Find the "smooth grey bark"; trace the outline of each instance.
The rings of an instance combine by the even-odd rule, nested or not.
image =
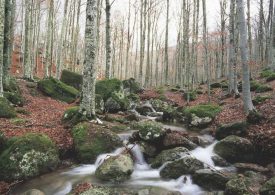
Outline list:
[[[168,50],[168,44],[169,28],[169,0],[167,0],[167,4],[166,7],[167,5],[166,9],[167,7],[166,14],[166,24],[165,39],[165,52],[164,56],[165,60],[164,58],[165,66],[165,84],[170,84],[168,82],[169,65]]]
[[[270,65],[270,66],[274,71],[275,69],[275,5],[274,7],[274,11],[272,23],[272,61]]]
[[[4,27],[4,42],[3,61],[3,80],[4,82],[8,82],[9,78],[9,73],[11,64],[13,43],[14,30],[14,26],[15,8],[15,0],[5,0],[5,22]]]
[[[0,97],[3,97],[3,56],[4,40],[4,31],[5,15],[5,2],[4,0],[0,0]]]
[[[61,30],[60,39],[58,47],[57,66],[56,78],[59,79],[61,74],[63,59],[64,57],[63,52],[64,46],[65,34],[65,30],[67,23],[67,18],[68,4],[69,0],[65,0],[64,9],[62,25]]]
[[[271,63],[272,59],[272,51],[271,47],[272,41],[271,42],[272,38],[272,33],[273,35],[272,31],[273,23],[272,24],[273,16],[273,0],[270,0],[269,5],[268,17],[266,27],[266,45],[265,56],[266,66],[269,66],[272,62]]]
[[[97,0],[87,0],[86,17],[85,43],[85,57],[83,74],[82,97],[81,103],[80,106],[80,113],[88,118],[92,118],[96,116],[95,109],[95,94],[96,70],[96,66],[95,61],[96,63],[97,43],[97,36],[96,38],[97,32]]]
[[[106,5],[105,10],[106,15],[106,19],[105,34],[106,32],[105,38],[106,43],[105,47],[106,51],[105,56],[106,69],[105,74],[105,78],[109,79],[111,77],[110,73],[111,65],[111,43],[110,22],[111,14],[110,9],[111,11],[111,6],[109,0],[105,0]]]
[[[251,9],[250,2],[251,4],[250,0],[247,0],[247,18],[248,34],[248,39],[249,53],[250,60],[252,57],[252,45],[253,47],[252,40],[252,35],[251,20]]]
[[[240,45],[242,64],[242,74],[243,78],[242,91],[243,96],[244,108],[245,112],[248,112],[254,110],[254,106],[253,106],[250,88],[250,73],[248,61],[248,52],[247,33],[247,25],[245,17],[244,8],[244,4],[243,0],[237,0],[237,5],[239,25],[240,39]]]
[[[30,6],[30,2],[29,0],[25,0],[25,25],[24,42],[24,58],[23,56],[24,62],[24,73],[23,77],[26,79],[31,80],[33,79],[33,75],[32,70],[30,59],[30,44],[29,40],[30,32],[30,21],[29,21],[31,9]]]

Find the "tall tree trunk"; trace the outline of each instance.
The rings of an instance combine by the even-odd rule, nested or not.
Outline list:
[[[169,0],[167,0],[167,5],[166,20],[165,41],[165,52],[164,56],[165,60],[164,59],[165,63],[165,84],[169,84],[168,81],[169,83],[168,79],[169,80],[168,76],[169,72],[169,65],[168,50],[168,46],[169,30]]]
[[[252,101],[250,89],[250,74],[248,62],[247,35],[247,25],[245,17],[244,9],[244,5],[243,0],[237,0],[238,18],[239,22],[240,40],[240,45],[242,64],[242,69],[243,79],[242,90],[243,96],[244,108],[245,112],[248,112],[253,110],[254,108]]]
[[[80,113],[81,113],[88,118],[92,118],[96,116],[95,109],[95,93],[96,71],[96,66],[95,62],[97,49],[96,48],[97,43],[96,39],[97,29],[96,23],[97,25],[97,0],[87,0],[86,17],[85,43],[85,56],[83,76],[82,94],[82,98],[80,106]]]
[[[4,40],[4,32],[5,16],[5,2],[4,0],[0,0],[0,97],[3,97],[3,58],[4,56],[3,57]]]
[[[110,26],[110,22],[111,12],[110,14],[111,6],[109,0],[105,0],[106,4],[105,12],[106,14],[106,27],[105,31],[106,35],[106,53],[105,52],[106,58],[105,56],[106,63],[106,67],[105,78],[109,79],[110,77],[111,61],[111,43]]]

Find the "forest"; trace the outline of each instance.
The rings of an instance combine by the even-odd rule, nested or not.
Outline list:
[[[275,5],[274,0],[53,0],[0,0],[0,195],[271,195],[275,195]]]

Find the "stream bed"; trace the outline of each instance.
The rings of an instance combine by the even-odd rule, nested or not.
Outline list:
[[[137,191],[146,187],[160,187],[166,190],[179,192],[185,195],[204,195],[204,190],[192,183],[192,178],[188,175],[186,175],[174,180],[165,180],[160,177],[160,171],[162,167],[158,169],[152,169],[149,164],[147,164],[141,151],[138,145],[129,145],[129,148],[132,148],[132,152],[135,160],[135,166],[134,171],[131,177],[127,182],[117,185],[100,181],[94,176],[96,169],[104,160],[108,156],[116,155],[122,152],[126,148],[119,148],[112,153],[99,155],[95,164],[85,165],[80,165],[75,167],[57,171],[47,174],[41,176],[17,185],[10,193],[12,195],[19,195],[31,189],[37,189],[45,193],[45,195],[65,195],[70,193],[75,185],[86,182],[102,186],[108,186],[118,188],[133,190],[137,189]],[[211,157],[215,155],[213,151],[214,146],[216,143],[212,137],[208,135],[201,135],[213,140],[212,144],[204,148],[202,147],[198,147],[192,151],[190,151],[190,155],[203,162],[206,166],[210,166],[220,171],[221,167],[215,167]],[[134,131],[130,131],[119,134],[122,140],[127,141]],[[187,131],[183,128],[177,126],[165,125],[163,126],[172,130],[183,131]]]

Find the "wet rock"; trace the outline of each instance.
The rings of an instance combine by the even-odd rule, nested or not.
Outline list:
[[[94,163],[98,155],[105,153],[111,152],[119,147],[122,147],[122,142],[119,136],[116,134],[98,125],[87,123],[84,122],[79,124],[73,128],[72,133],[77,159],[78,160],[82,163]]]
[[[162,166],[165,163],[169,161],[174,161],[181,158],[181,157],[189,151],[187,148],[182,147],[178,147],[176,148],[162,151],[152,162],[151,167],[154,168],[158,168]]]
[[[212,119],[209,117],[201,117],[201,118],[197,116],[194,114],[191,115],[191,120],[190,125],[194,127],[205,127],[212,123]]]
[[[174,179],[178,178],[183,175],[194,174],[197,170],[205,168],[202,162],[192,157],[188,156],[185,157],[180,159],[179,159],[167,164],[160,172],[161,177],[163,178],[167,178]]]
[[[275,193],[275,177],[273,177],[273,178],[266,182],[260,189],[260,195],[274,195]]]
[[[235,163],[234,166],[239,170],[237,171],[244,172],[249,171],[262,172],[262,173],[270,171],[268,169],[259,165],[250,163]]]
[[[138,145],[139,145],[142,152],[146,157],[153,157],[157,155],[157,148],[153,145],[143,141],[139,142]]]
[[[107,187],[104,187],[95,186],[91,187],[88,191],[87,189],[85,192],[80,193],[80,195],[111,195],[113,191],[111,188]]]
[[[22,195],[44,195],[46,194],[41,191],[36,189],[32,189],[30,190],[29,190],[23,193]]]
[[[197,146],[196,144],[189,140],[187,134],[185,132],[175,131],[169,131],[171,132],[167,132],[165,136],[164,135],[163,144],[164,148],[182,147],[184,147],[190,150],[192,150],[196,148]]]
[[[208,136],[189,136],[189,140],[198,145],[198,146],[205,147],[211,145],[214,141],[214,139],[212,137]]]
[[[101,164],[97,169],[95,173],[95,176],[101,180],[106,181],[117,183],[123,182],[130,178],[131,175],[134,169],[134,163],[130,156],[125,154],[121,154],[119,155],[110,157]]]
[[[216,139],[220,140],[226,138],[226,137],[231,135],[242,136],[246,135],[247,131],[247,123],[245,122],[237,122],[235,123],[225,124],[218,127],[215,135]]]
[[[152,121],[142,121],[133,125],[133,128],[138,130],[138,134],[141,139],[145,141],[154,141],[159,140],[165,135],[165,131],[160,123],[159,123]]]
[[[211,158],[213,161],[215,165],[215,166],[224,167],[230,166],[230,165],[226,160],[219,156],[215,155],[216,156],[212,156]]]
[[[229,136],[219,142],[215,145],[214,150],[217,154],[229,162],[233,163],[238,162],[249,162],[253,161],[253,156],[254,148],[252,143],[247,139],[231,135],[233,136]]]
[[[0,157],[0,179],[7,181],[21,180],[28,179],[53,170],[56,169],[59,162],[59,158],[57,149],[55,145],[46,135],[40,134],[27,134],[20,137],[15,137],[9,140],[7,144],[6,148],[3,152]]]
[[[213,192],[204,192],[203,195],[224,195],[224,191],[215,191]]]
[[[229,181],[230,177],[228,174],[208,169],[202,169],[197,171],[196,171],[192,178],[195,184],[196,184],[202,187],[207,190],[213,191],[214,190],[224,190],[227,182]]]
[[[137,192],[137,195],[181,195],[181,193],[179,192],[170,191],[159,187],[148,187],[143,189],[142,189]]]

